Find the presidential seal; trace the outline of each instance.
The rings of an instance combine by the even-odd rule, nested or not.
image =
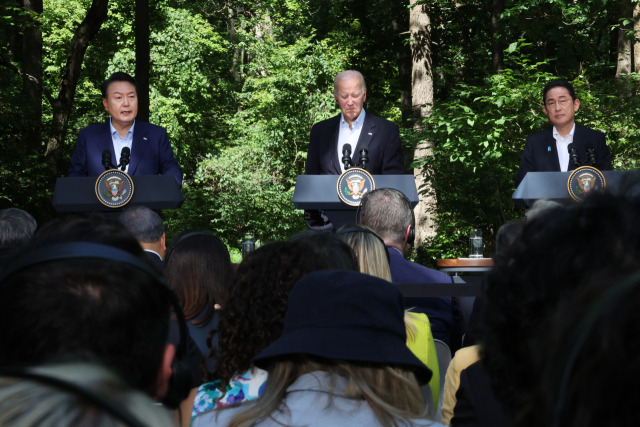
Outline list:
[[[337,182],[337,192],[339,197],[342,202],[350,206],[359,206],[362,198],[366,193],[375,190],[375,183],[371,174],[362,168],[350,168],[340,175]]]
[[[605,190],[606,186],[606,182],[603,173],[596,168],[591,166],[583,166],[574,170],[569,177],[567,183],[567,187],[569,194],[574,201],[582,201],[589,194],[593,192],[601,192]]]
[[[119,208],[124,206],[131,200],[134,189],[133,181],[129,175],[123,171],[116,169],[106,170],[97,180],[95,188],[96,195],[99,201],[104,205],[111,208]]]

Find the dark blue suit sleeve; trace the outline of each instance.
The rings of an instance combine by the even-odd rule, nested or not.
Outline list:
[[[71,158],[71,165],[68,170],[67,175],[70,177],[84,177],[88,176],[87,161],[87,143],[86,132],[84,129],[79,132],[76,146]]]
[[[159,172],[163,175],[173,175],[179,185],[182,185],[182,180],[183,176],[182,171],[173,153],[166,129],[162,128],[162,129],[159,141],[159,149],[160,159]]]
[[[402,174],[405,172],[404,161],[400,139],[398,126],[394,124],[389,140],[385,144],[381,174],[385,175],[396,174]]]

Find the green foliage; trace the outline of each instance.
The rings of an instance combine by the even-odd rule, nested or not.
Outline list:
[[[253,232],[258,239],[265,241],[286,238],[305,227],[302,212],[295,209],[291,201],[297,175],[302,173],[308,142],[308,135],[312,124],[337,112],[331,93],[332,77],[343,65],[327,42],[314,43],[310,38],[301,38],[291,46],[272,39],[247,44],[249,52],[259,47],[262,54],[244,68],[245,78],[243,90],[236,94],[240,110],[228,122],[230,132],[219,153],[210,155],[200,162],[195,184],[208,193],[210,201],[206,208],[213,228],[231,244],[238,245],[245,232]]]

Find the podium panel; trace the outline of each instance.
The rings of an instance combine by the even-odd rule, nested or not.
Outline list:
[[[567,183],[570,176],[573,171],[565,172],[528,172],[518,187],[512,195],[512,199],[516,205],[530,207],[537,199],[549,199],[554,201],[567,203],[573,201],[568,192]],[[639,177],[640,172],[633,170],[631,171],[601,171],[606,181],[606,191],[616,195],[625,187],[625,183],[629,180],[633,180]]]
[[[340,175],[298,175],[292,201],[296,209],[322,210],[329,218],[336,229],[345,224],[358,222],[356,216],[358,208],[349,206],[341,201],[337,193],[337,183]],[[395,188],[406,195],[413,209],[418,204],[419,198],[413,175],[373,175],[376,189],[383,188]]]
[[[131,176],[134,187],[133,198],[124,208],[113,208],[103,205],[98,199],[95,192],[97,177],[73,177],[57,178],[53,198],[53,206],[56,211],[69,213],[76,212],[119,212],[128,206],[143,205],[155,210],[179,208],[184,201],[184,197],[174,177],[169,175],[142,175],[138,176]]]

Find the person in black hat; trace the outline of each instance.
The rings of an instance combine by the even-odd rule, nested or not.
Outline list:
[[[387,281],[357,272],[347,271],[319,271],[308,274],[298,281],[290,293],[283,334],[254,358],[254,364],[269,372],[263,396],[244,405],[204,413],[194,418],[191,425],[195,427],[212,425],[229,426],[247,426],[258,424],[263,427],[288,425],[323,426],[331,425],[402,426],[442,425],[426,419],[427,407],[420,393],[418,381],[428,383],[432,372],[412,354],[406,345],[403,299],[399,290]]]

